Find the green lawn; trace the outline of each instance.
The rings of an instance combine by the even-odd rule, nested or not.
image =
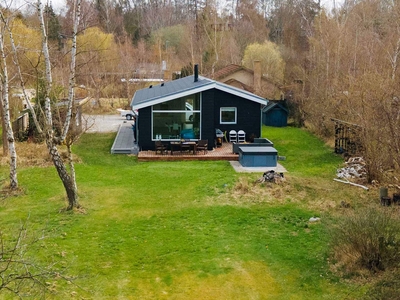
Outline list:
[[[280,155],[285,156],[290,167],[290,173],[296,175],[303,177],[318,177],[331,178],[335,169],[342,161],[341,157],[333,154],[333,150],[324,144],[316,137],[304,130],[292,127],[280,128],[268,127],[264,126],[262,132],[263,136],[268,138],[273,141],[275,147]],[[281,163],[286,165],[286,161]]]
[[[262,135],[273,141],[280,154],[287,157],[282,163],[288,170],[287,181],[283,187],[251,184],[260,174],[236,174],[228,162],[162,162],[138,163],[134,156],[110,155],[110,149],[114,138],[113,134],[85,134],[74,150],[82,162],[76,165],[79,193],[84,212],[59,212],[66,205],[63,188],[53,167],[19,169],[20,186],[25,190],[23,195],[0,200],[1,229],[7,239],[22,220],[29,218],[29,227],[31,234],[45,233],[46,238],[30,251],[33,259],[44,264],[55,261],[63,274],[74,277],[73,284],[54,278],[54,293],[49,299],[65,299],[73,296],[78,299],[351,299],[362,298],[361,288],[341,281],[330,272],[328,263],[329,239],[325,222],[310,224],[307,220],[312,216],[321,214],[330,218],[329,207],[315,205],[325,199],[329,203],[341,202],[333,195],[340,189],[340,197],[350,197],[363,192],[331,182],[335,171],[341,160],[319,140],[302,130],[294,128],[265,128]],[[238,182],[245,182],[250,190],[238,194]],[[1,176],[6,177],[7,170],[2,169]]]

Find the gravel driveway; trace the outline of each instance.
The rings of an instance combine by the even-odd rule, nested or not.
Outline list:
[[[98,132],[117,132],[119,128],[120,125],[124,123],[133,123],[133,121],[127,121],[125,118],[115,114],[116,115],[83,115],[83,120],[86,120],[88,129],[87,132],[91,133]]]

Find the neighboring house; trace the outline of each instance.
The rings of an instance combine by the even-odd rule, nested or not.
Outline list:
[[[16,119],[12,121],[12,125],[13,133],[16,138],[20,140],[24,138],[27,132],[27,130],[29,126],[29,114],[26,110],[25,112],[18,116]]]
[[[254,61],[254,70],[249,69],[245,67],[233,64],[231,64],[221,69],[214,73],[213,78],[215,80],[250,92],[262,97],[269,99],[280,99],[284,96],[280,86],[273,82],[265,76],[262,75],[261,69],[261,65],[259,61]]]
[[[137,138],[139,146],[142,150],[154,150],[155,140],[170,141],[178,141],[182,139],[208,139],[209,150],[215,147],[216,128],[228,132],[232,130],[245,130],[247,139],[251,136],[259,137],[261,133],[262,108],[267,104],[268,100],[248,92],[198,75],[197,66],[194,75],[142,89],[136,92],[131,103],[132,109],[138,110],[137,127]]]
[[[28,135],[34,134],[30,130],[32,130],[35,125],[30,123],[30,112],[28,108],[25,108],[20,114],[12,123],[12,126],[14,134],[17,138],[22,139]],[[76,99],[73,106],[71,128],[78,131],[79,133],[88,128],[83,127],[88,125],[83,123],[84,121],[82,117],[82,108],[89,100],[88,96],[87,98]],[[52,112],[53,118],[53,125],[60,128],[65,120],[66,112],[68,101],[64,100],[56,103],[54,107],[57,108]],[[26,132],[29,130],[31,132]]]
[[[270,101],[263,109],[262,122],[264,125],[278,127],[287,127],[288,111],[284,104],[284,101]]]
[[[82,109],[85,104],[88,103],[91,98],[90,97],[87,97],[83,98],[75,99],[73,104],[72,111],[72,116],[71,129],[76,130],[80,133],[83,131],[88,129],[86,124],[84,124],[84,121],[82,117]],[[66,110],[68,106],[68,100],[56,102],[55,107],[57,107],[58,111],[55,115],[53,112],[54,117],[58,115],[61,119],[62,120],[56,120],[58,119],[53,120],[54,125],[59,125],[64,123],[66,116]]]

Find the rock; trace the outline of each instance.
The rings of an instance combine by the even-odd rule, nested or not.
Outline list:
[[[340,206],[342,208],[350,208],[351,206],[348,202],[344,201],[341,201]]]

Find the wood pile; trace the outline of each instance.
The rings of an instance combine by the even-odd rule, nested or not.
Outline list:
[[[342,168],[337,170],[337,178],[333,179],[335,181],[356,186],[360,187],[366,190],[370,189],[363,185],[354,182],[352,181],[363,182],[367,182],[367,176],[366,163],[362,157],[352,157],[346,162],[346,166]]]
[[[366,164],[363,158],[361,157],[352,157],[347,160],[346,164],[345,162],[346,166],[342,168],[337,170],[337,178],[349,180],[353,179],[357,179],[357,181],[364,181],[367,179],[367,175]]]

